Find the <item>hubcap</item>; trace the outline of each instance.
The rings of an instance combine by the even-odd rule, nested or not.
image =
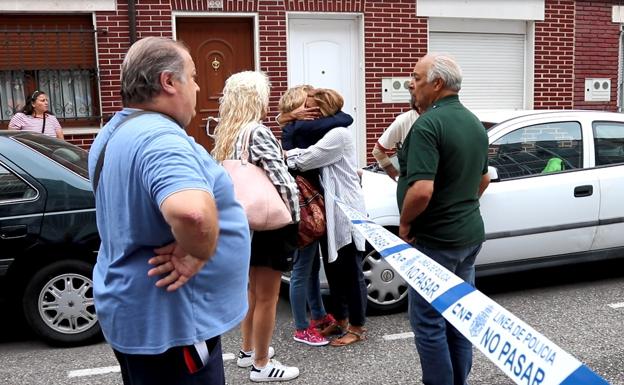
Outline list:
[[[394,277],[394,272],[388,268],[381,273],[381,278],[383,282],[391,282]]]
[[[386,261],[382,259],[380,255],[374,250],[367,254],[364,259],[363,270],[365,280],[367,288],[367,292],[368,300],[380,306],[386,306],[395,304],[403,300],[407,295],[407,285],[403,279],[398,275],[394,271]]]
[[[85,331],[94,326],[97,322],[97,318],[93,298],[93,285],[91,280],[86,277],[79,274],[72,273],[58,276],[50,280],[43,288],[39,296],[38,305],[40,315],[44,322],[52,329],[57,332],[65,334],[77,334]]]

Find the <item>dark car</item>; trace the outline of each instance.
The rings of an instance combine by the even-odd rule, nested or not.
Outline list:
[[[39,337],[54,345],[70,346],[89,343],[102,337],[93,302],[92,272],[100,242],[96,225],[94,198],[87,170],[87,151],[60,140],[35,133],[3,130],[0,134],[0,293],[9,304],[21,307],[28,324]]]

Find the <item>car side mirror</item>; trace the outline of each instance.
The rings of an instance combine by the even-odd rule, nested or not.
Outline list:
[[[496,182],[500,181],[500,179],[498,173],[497,168],[492,166],[488,166],[488,173],[491,182]]]

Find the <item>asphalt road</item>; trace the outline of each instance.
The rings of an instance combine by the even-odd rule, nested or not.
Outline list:
[[[477,280],[478,288],[602,376],[612,385],[624,385],[624,337],[621,331],[624,324],[624,261],[551,269],[535,272],[501,276]],[[289,384],[337,384],[420,384],[420,369],[406,313],[368,317],[368,340],[348,347],[308,347],[292,340],[292,326],[289,304],[283,297],[279,302],[277,323],[273,343],[277,353],[275,358],[286,364],[300,366],[301,376]],[[0,384],[23,385],[52,384],[56,385],[83,384],[103,385],[122,384],[116,362],[109,347],[104,343],[69,349],[52,348],[37,340],[24,325],[24,321],[0,304]],[[470,381],[471,385],[503,385],[514,383],[479,352],[475,350],[475,358]],[[248,371],[237,367],[233,358],[239,348],[239,330],[234,330],[223,337],[223,350],[228,384],[249,384]]]

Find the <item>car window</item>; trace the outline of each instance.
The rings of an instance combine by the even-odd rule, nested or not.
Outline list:
[[[582,167],[582,146],[581,125],[577,122],[555,122],[551,123],[528,126],[512,131],[497,140],[489,146],[489,159],[490,165],[496,167],[501,180],[563,171]]]
[[[25,200],[33,198],[37,196],[37,191],[20,178],[5,167],[0,164],[0,204],[9,202]]]
[[[77,174],[88,180],[88,152],[78,147],[63,141],[43,135],[37,135],[28,133],[11,138],[27,146],[60,164]]]
[[[624,124],[615,122],[594,122],[593,125],[594,141],[596,166],[624,163]]]

